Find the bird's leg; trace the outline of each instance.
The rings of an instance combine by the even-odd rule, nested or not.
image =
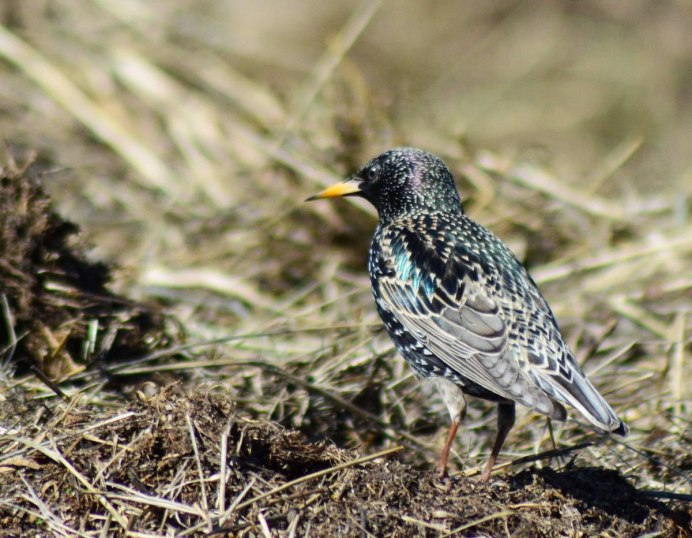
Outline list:
[[[483,481],[489,481],[491,473],[498,455],[502,448],[508,434],[515,422],[515,406],[514,402],[502,402],[498,404],[497,435],[485,470],[479,478]]]
[[[456,416],[452,417],[449,433],[445,444],[441,454],[437,468],[439,477],[443,479],[446,475],[446,468],[452,444],[453,444],[460,423],[464,420],[466,412],[466,405],[460,408]]]

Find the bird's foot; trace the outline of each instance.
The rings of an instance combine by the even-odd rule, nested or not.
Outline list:
[[[491,477],[491,471],[486,469],[486,470],[482,472],[479,476],[478,481],[480,482],[487,483],[490,481]]]

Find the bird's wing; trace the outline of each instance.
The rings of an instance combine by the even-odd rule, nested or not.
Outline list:
[[[503,262],[507,267],[490,267],[486,261],[459,241],[451,248],[448,241],[426,239],[410,229],[401,229],[391,236],[390,248],[393,262],[389,272],[379,279],[379,292],[390,313],[437,357],[456,372],[496,394],[514,400],[545,414],[564,419],[564,410],[556,401],[574,406],[598,427],[611,431],[624,427],[611,408],[586,377],[562,339],[550,308],[521,264],[507,251]],[[494,241],[484,248],[507,249]],[[512,297],[521,297],[519,303],[513,305]]]
[[[468,257],[473,254],[459,250],[447,251],[443,242],[431,243],[410,230],[399,230],[390,236],[392,260],[390,270],[378,278],[378,290],[381,300],[380,307],[387,310],[430,351],[454,371],[497,395],[514,400],[551,415],[557,412],[552,401],[530,381],[508,343],[508,327],[497,301],[490,297],[479,281],[480,266]]]

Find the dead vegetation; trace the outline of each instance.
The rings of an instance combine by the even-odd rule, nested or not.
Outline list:
[[[167,345],[171,339],[165,336],[163,317],[154,306],[148,307],[117,296],[108,290],[109,271],[104,263],[88,260],[77,240],[78,227],[54,213],[50,199],[36,178],[28,175],[10,160],[0,178],[0,255],[3,308],[6,322],[0,331],[7,358],[18,362],[20,372],[31,369],[57,381],[70,378],[94,362],[109,357],[140,355],[155,346]]]
[[[605,529],[618,536],[638,536],[655,527],[662,535],[681,535],[690,523],[690,513],[646,496],[617,471],[594,467],[524,471],[490,486],[461,475],[443,482],[426,469],[417,469],[388,458],[399,449],[393,448],[361,458],[328,442],[308,443],[300,433],[286,430],[270,422],[244,419],[227,395],[216,391],[188,396],[171,387],[153,396],[106,413],[74,402],[69,413],[42,416],[33,425],[22,424],[13,436],[13,457],[4,459],[0,474],[21,473],[22,480],[7,480],[1,523],[11,535],[28,535],[38,524],[56,535],[70,535],[77,528],[111,534],[151,535],[166,528],[166,535],[247,536],[283,534],[295,536],[362,536],[459,535],[467,531],[498,535],[552,536],[566,534],[596,535]]]
[[[0,28],[0,127],[10,147],[1,153],[0,324],[0,526],[9,535],[103,536],[204,536],[212,531],[237,536],[583,535],[685,536],[690,527],[690,370],[692,225],[689,220],[691,123],[689,13],[672,2],[585,3],[567,8],[552,4],[524,9],[493,1],[474,7],[447,1],[402,11],[385,2],[314,4],[298,19],[290,2],[249,8],[232,2],[88,2],[56,5],[35,0],[6,3]],[[626,441],[602,439],[572,415],[566,424],[553,424],[555,448],[543,419],[525,412],[510,435],[496,480],[486,487],[472,477],[488,453],[495,417],[491,406],[474,401],[453,458],[454,478],[442,483],[430,473],[448,422],[438,399],[421,389],[380,328],[370,297],[364,261],[375,216],[360,202],[303,206],[302,199],[382,150],[397,144],[418,145],[443,156],[457,175],[469,214],[501,236],[528,263],[584,367],[632,429]],[[28,172],[17,169],[30,160],[28,147],[38,152]]]

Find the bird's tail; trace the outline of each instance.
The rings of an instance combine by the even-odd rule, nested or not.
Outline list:
[[[623,436],[627,435],[629,430],[627,426],[616,414],[604,398],[581,371],[573,371],[573,378],[571,383],[561,378],[556,379],[553,385],[557,392],[556,396],[563,402],[576,408],[594,425],[600,429]]]

